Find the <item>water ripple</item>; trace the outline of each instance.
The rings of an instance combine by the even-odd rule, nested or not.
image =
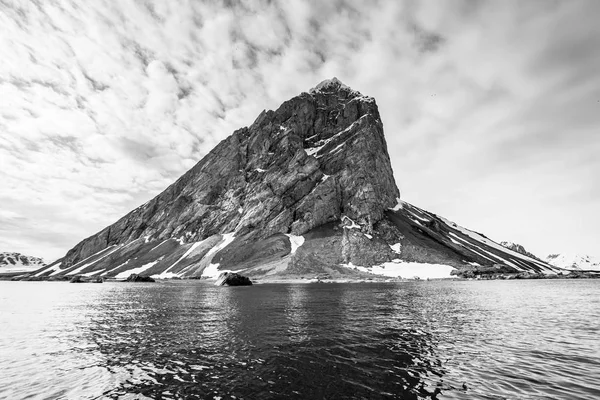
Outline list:
[[[0,371],[0,398],[63,399],[192,399],[196,398],[231,399],[329,398],[342,399],[579,399],[600,398],[600,345],[598,340],[600,313],[600,281],[435,282],[311,285],[260,285],[249,288],[219,288],[201,282],[175,281],[152,284],[71,285],[66,283],[0,282]]]

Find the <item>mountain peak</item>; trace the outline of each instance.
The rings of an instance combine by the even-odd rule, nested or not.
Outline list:
[[[324,80],[315,86],[314,88],[310,89],[310,93],[321,91],[326,91],[345,90],[353,92],[355,91],[340,81],[337,77],[332,77],[334,78]]]
[[[110,246],[121,246],[142,238],[146,241],[174,239],[184,244],[207,240],[215,235],[241,237],[248,242],[264,239],[277,234],[302,235],[317,227],[346,218],[367,234],[372,234],[373,225],[383,218],[385,211],[395,205],[399,192],[394,179],[377,105],[371,98],[363,97],[334,78],[318,84],[309,94],[301,94],[283,103],[276,111],[264,111],[251,126],[239,129],[220,143],[195,166],[162,193],[97,234],[81,242],[65,256],[63,266],[68,267]]]
[[[429,263],[445,269],[502,264],[512,271],[532,270],[537,272],[552,271],[550,266],[504,248],[482,236],[406,203],[398,206],[399,191],[396,185],[379,112],[375,100],[351,89],[335,77],[320,83],[308,93],[303,93],[285,102],[274,111],[263,111],[250,126],[239,129],[222,141],[192,168],[163,192],[101,231],[82,241],[67,253],[63,259],[36,273],[36,277],[84,274],[91,276],[125,278],[132,273],[161,277],[216,277],[220,272],[234,270],[251,276],[332,274],[336,275],[381,273],[396,276],[408,273],[415,263]]]

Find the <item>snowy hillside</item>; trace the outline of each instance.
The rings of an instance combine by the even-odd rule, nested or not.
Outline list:
[[[462,256],[465,263],[478,266],[499,264],[510,267],[517,272],[532,272],[546,274],[552,274],[560,271],[556,268],[542,261],[499,244],[479,233],[465,228],[438,215],[426,211],[406,202],[400,200],[398,210],[393,212],[393,220],[400,223],[402,219],[417,229],[436,241],[443,244]],[[423,241],[418,245],[423,247]]]
[[[562,268],[572,270],[591,270],[600,271],[600,258],[586,255],[553,254],[550,254],[545,260],[550,264]]]
[[[33,271],[38,269],[46,265],[42,259],[37,257],[28,256],[15,252],[2,252],[0,255],[0,273],[25,272]]]

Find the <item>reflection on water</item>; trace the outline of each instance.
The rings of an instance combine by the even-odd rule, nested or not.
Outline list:
[[[600,397],[600,345],[597,339],[600,319],[600,281],[436,282],[349,284],[262,285],[235,288],[217,287],[196,281],[175,281],[155,284],[132,284],[72,285],[64,283],[0,282],[0,390],[0,398],[67,398],[71,399],[128,398],[203,398],[228,399],[329,398],[478,399],[513,398],[589,398]]]

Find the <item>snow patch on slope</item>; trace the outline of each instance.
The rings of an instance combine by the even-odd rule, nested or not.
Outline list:
[[[124,279],[128,277],[132,274],[140,274],[145,271],[149,269],[158,263],[162,258],[161,256],[161,258],[157,260],[143,265],[137,268],[136,268],[129,270],[124,271],[120,273],[115,276],[116,279]]]
[[[179,274],[174,273],[170,272],[166,273],[167,272],[163,272],[160,274],[155,274],[150,276],[154,279],[169,279],[178,278],[180,277]]]
[[[45,273],[49,272],[54,273],[52,272],[60,271],[60,266],[62,265],[62,261],[58,263],[50,266],[40,271],[36,274],[34,276],[38,277],[43,275]]]
[[[92,265],[97,263],[116,251],[123,247],[123,246],[112,245],[100,251],[89,257],[77,264],[75,265],[77,265],[91,258],[104,251],[113,247],[115,248],[110,251],[106,252],[106,254],[105,254],[99,258],[91,262],[82,265],[74,270],[70,271],[65,275],[75,275],[82,271],[86,268]],[[55,275],[58,273],[63,271],[59,271],[54,273],[51,275]]]
[[[410,262],[387,262],[380,265],[376,265],[371,267],[367,267],[355,266],[351,263],[341,265],[345,267],[377,275],[392,277],[399,277],[411,279],[418,277],[420,279],[443,279],[452,278],[451,272],[456,268],[448,265]]]
[[[226,247],[235,240],[234,233],[229,233],[223,235],[222,241],[208,252],[203,259],[212,258],[215,254],[221,250]],[[203,270],[201,277],[206,278],[217,278],[220,273],[225,272],[234,272],[236,271],[224,270],[218,270],[220,263],[210,263],[208,267]]]
[[[209,257],[215,254],[219,251],[226,247],[231,243],[233,242],[235,238],[234,233],[227,233],[229,234],[224,234],[222,238],[222,242],[217,245],[210,250],[205,256],[205,257]]]
[[[204,278],[212,279],[218,277],[220,273],[224,272],[228,272],[224,270],[219,272],[218,268],[220,265],[220,263],[214,263],[216,264],[211,263],[209,266],[204,269],[201,276]]]
[[[165,240],[164,240],[160,243],[151,249],[150,252],[161,246],[162,244],[166,243],[169,239]],[[183,237],[179,239],[180,243],[183,241]]]
[[[192,253],[197,247],[203,243],[206,239],[201,241],[193,243],[191,247],[176,261],[162,273],[154,276],[160,279],[167,279],[172,278],[179,275],[169,272],[171,270],[179,263]]]
[[[100,269],[100,270],[88,272],[80,275],[87,277],[91,277],[95,275],[101,276],[100,275],[106,270],[104,269]]]
[[[217,268],[221,265],[219,263],[215,263],[215,264],[212,263],[203,271],[202,276],[203,278],[212,279],[216,279],[223,273],[225,272],[236,273],[242,270],[226,270],[224,269],[220,270]]]
[[[360,123],[361,120],[369,114],[365,114],[355,121],[350,125],[346,128],[330,137],[326,139],[321,140],[315,143],[314,146],[304,149],[307,155],[312,156],[319,158],[325,154],[320,155],[316,155],[320,150],[333,140],[354,128],[355,125]],[[330,154],[331,154],[341,149],[346,142],[344,141],[337,146]]]
[[[399,197],[395,199],[397,200],[397,202],[396,206],[393,207],[388,210],[395,211],[400,211],[398,210],[403,209],[403,202]]]
[[[105,276],[111,272],[116,270],[129,263],[130,261],[130,259],[129,259],[124,262],[113,268],[101,274]]]
[[[459,225],[440,216],[437,217],[445,223],[445,224],[457,230],[466,236],[480,243],[493,248],[514,258],[536,264],[543,269],[543,273],[554,273],[548,266],[541,262],[512,250],[484,237],[476,232],[467,229]],[[467,244],[459,243],[459,244],[467,248],[473,246],[495,258],[500,260],[505,263],[520,270],[524,270],[507,259],[491,253],[473,244],[468,242],[451,232],[450,234]]]
[[[341,219],[342,223],[348,222],[351,224],[349,225],[344,225],[343,228],[346,229],[361,229],[361,226],[355,222],[355,221],[348,217],[344,215]]]
[[[526,269],[519,265],[515,264],[515,263],[495,254],[488,251],[479,246],[476,245],[469,242],[457,235],[452,232],[449,233],[457,239],[465,243],[453,242],[467,248],[471,251],[495,263],[504,263],[509,266],[519,271],[525,271]],[[474,248],[479,249],[479,252],[473,249]],[[483,255],[482,253],[486,253],[488,256]]]
[[[305,238],[302,236],[297,236],[290,234],[286,234],[286,235],[289,239],[290,240],[291,250],[290,254],[294,254],[299,247],[303,245]]]

